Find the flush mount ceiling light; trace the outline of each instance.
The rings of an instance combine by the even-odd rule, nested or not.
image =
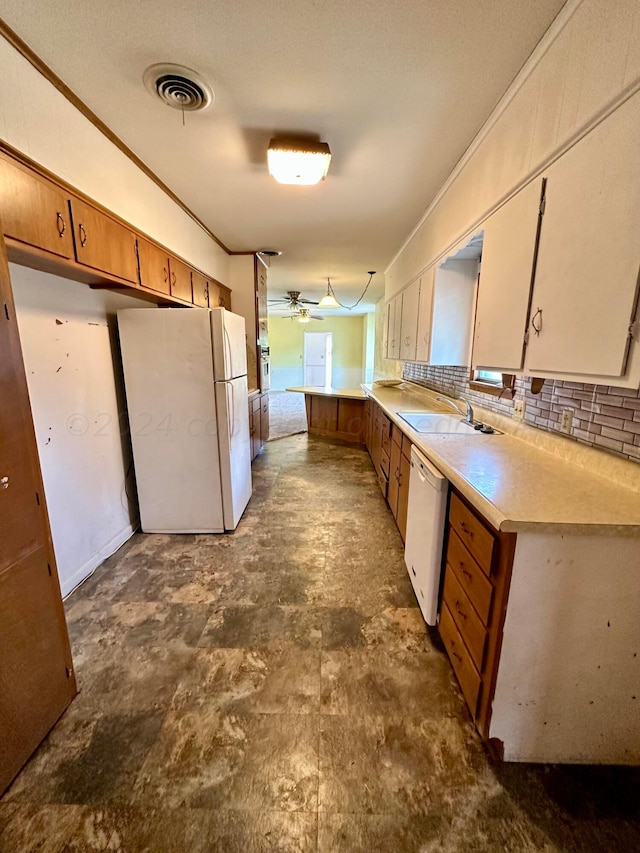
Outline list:
[[[327,278],[327,293],[323,296],[318,304],[318,308],[338,308],[338,303],[332,291],[330,280],[331,279]]]
[[[267,153],[268,169],[271,176],[281,184],[304,185],[315,185],[326,177],[331,159],[331,153],[327,143],[301,139],[271,139]]]

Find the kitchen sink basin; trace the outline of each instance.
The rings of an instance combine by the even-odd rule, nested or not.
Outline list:
[[[481,424],[476,427],[455,416],[444,413],[404,412],[396,413],[414,430],[419,433],[438,433],[473,434],[483,432],[496,432],[489,427],[485,427]]]

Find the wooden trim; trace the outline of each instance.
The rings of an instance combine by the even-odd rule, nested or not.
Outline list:
[[[0,34],[19,53],[87,119],[114,145],[126,156],[176,204],[222,249],[228,254],[232,254],[226,246],[185,203],[82,101],[24,41],[0,17]]]

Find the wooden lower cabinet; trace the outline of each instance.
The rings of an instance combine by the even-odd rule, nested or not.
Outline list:
[[[386,495],[388,504],[404,542],[406,534],[409,480],[411,464],[410,457],[411,443],[396,424],[391,424],[391,434],[388,479],[388,486]],[[380,449],[381,457],[385,458],[386,452],[382,446],[384,432],[381,430]]]
[[[492,700],[494,694],[510,576],[513,560],[516,535],[497,532],[454,490],[451,496],[446,537],[446,552],[443,594],[439,623],[439,631],[473,718],[482,736],[488,739]]]
[[[305,394],[305,401],[308,431],[312,435],[318,435],[331,438],[337,438],[347,442],[363,443],[365,438],[365,399],[328,396],[317,394]]]
[[[269,436],[269,397],[268,392],[262,393],[257,392],[249,397],[249,421],[251,445],[251,459],[253,460],[263,448]]]

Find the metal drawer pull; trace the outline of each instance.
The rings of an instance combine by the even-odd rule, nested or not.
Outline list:
[[[163,270],[164,276],[164,278],[165,284],[168,280],[168,272],[166,267],[164,267]]]
[[[80,241],[81,247],[84,247],[87,241],[87,233],[83,225],[80,223],[78,227],[79,232],[80,236]]]
[[[467,578],[471,579],[472,575],[469,571],[464,568],[464,564],[463,562],[459,562],[459,566],[460,570]]]
[[[455,607],[456,611],[462,618],[466,620],[467,616],[464,612],[460,607],[459,602],[457,599],[455,602]]]
[[[451,647],[450,649],[453,656],[460,662],[462,662],[462,657],[458,655],[454,649],[455,644],[455,640],[451,640]]]
[[[57,219],[57,228],[60,238],[62,238],[66,230],[66,224],[64,219],[61,213],[57,211],[56,215]]]
[[[465,535],[467,535],[471,537],[474,535],[472,530],[471,530],[466,526],[464,521],[460,521],[460,528]]]

